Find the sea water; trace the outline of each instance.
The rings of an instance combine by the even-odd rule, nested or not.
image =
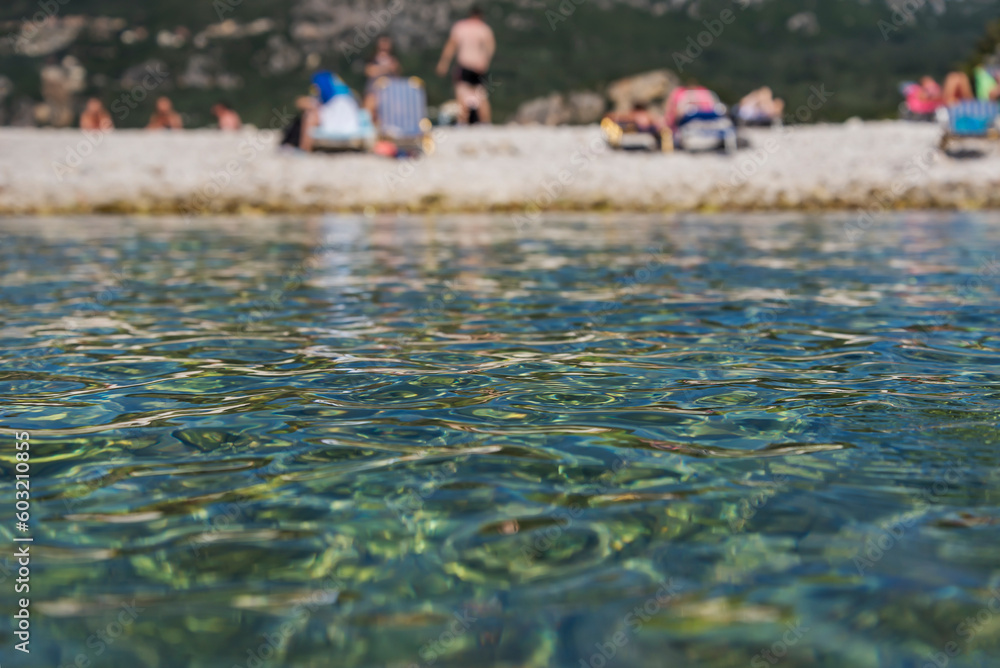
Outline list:
[[[177,220],[116,218],[1,220],[0,535],[2,666],[258,668],[262,666],[372,668],[482,667],[987,666],[1000,654],[1000,340],[998,334],[1000,215],[925,213],[868,218],[790,214],[765,216],[538,216],[527,225],[499,217],[351,217]],[[15,520],[16,444],[30,442],[30,522],[23,532]],[[30,536],[30,593],[16,593],[16,538]],[[19,599],[30,598],[30,656],[18,651],[14,610]]]

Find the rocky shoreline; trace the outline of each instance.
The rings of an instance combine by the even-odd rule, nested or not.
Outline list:
[[[436,149],[432,155],[406,160],[393,160],[369,155],[337,154],[306,155],[276,149],[277,134],[266,130],[229,134],[206,131],[153,134],[140,131],[119,131],[104,135],[65,130],[0,129],[0,215],[115,214],[260,214],[358,211],[377,212],[508,212],[522,226],[548,211],[609,211],[650,212],[793,210],[859,210],[860,214],[888,209],[1000,209],[1000,146],[989,147],[980,157],[947,157],[936,148],[940,132],[934,125],[886,121],[745,131],[750,146],[736,155],[623,153],[607,149],[596,126],[556,128],[517,126],[442,129],[435,131]]]

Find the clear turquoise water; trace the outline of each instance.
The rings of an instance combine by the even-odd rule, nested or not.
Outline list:
[[[2,666],[300,667],[888,666],[997,665],[1000,651],[1000,544],[998,270],[1000,215],[911,214],[886,218],[848,238],[843,216],[545,218],[519,236],[509,218],[331,218],[175,222],[111,219],[2,220],[2,324],[0,545],[13,545],[13,429],[32,433],[32,656],[11,651],[12,578],[0,570]]]

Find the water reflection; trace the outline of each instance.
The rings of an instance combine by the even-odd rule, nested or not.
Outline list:
[[[547,666],[920,665],[952,647],[951,665],[985,665],[997,651],[999,617],[989,607],[997,586],[997,346],[998,216],[912,214],[880,219],[855,239],[845,233],[846,218],[793,216],[542,218],[519,232],[509,217],[250,219],[151,221],[135,219],[11,220],[0,222],[4,351],[0,403],[5,426],[32,432],[36,568],[32,582],[38,649],[47,665],[226,666]],[[10,505],[0,510],[0,535],[10,538]]]

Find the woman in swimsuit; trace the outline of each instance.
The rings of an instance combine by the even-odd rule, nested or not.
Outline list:
[[[401,72],[401,66],[393,51],[393,44],[391,38],[387,36],[382,36],[377,41],[375,54],[365,67],[366,78],[364,106],[375,120],[377,109],[377,99],[375,89],[375,84],[380,77],[391,76],[399,76]]]

